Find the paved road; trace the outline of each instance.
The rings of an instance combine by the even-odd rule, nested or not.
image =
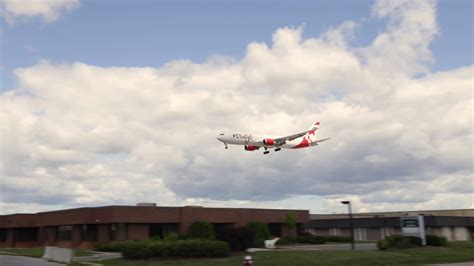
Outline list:
[[[247,250],[248,252],[267,251],[277,251],[300,250],[351,250],[351,244],[327,244],[323,245],[289,245],[279,246],[275,249],[252,248]],[[355,250],[360,251],[370,251],[377,250],[376,243],[361,243],[359,244],[355,244]]]
[[[49,262],[46,260],[37,258],[33,258],[22,256],[0,255],[0,266],[63,266],[66,264],[57,263],[53,262]]]

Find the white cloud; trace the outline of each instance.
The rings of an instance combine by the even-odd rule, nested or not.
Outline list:
[[[374,4],[373,15],[390,20],[387,29],[379,34],[371,45],[362,49],[349,47],[354,22],[345,22],[317,38],[302,39],[303,28],[281,28],[274,33],[272,44],[250,43],[242,60],[214,56],[202,64],[185,61],[173,61],[159,68],[101,67],[80,63],[62,65],[46,62],[15,71],[19,81],[18,88],[1,94],[1,142],[2,202],[11,211],[22,203],[43,207],[124,204],[146,201],[166,205],[193,204],[274,207],[295,207],[311,194],[321,201],[314,210],[320,212],[341,211],[340,199],[351,199],[358,211],[427,208],[472,208],[472,183],[473,104],[472,89],[472,66],[441,72],[430,72],[431,54],[427,48],[438,31],[435,18],[435,5],[430,2],[381,2]],[[240,146],[224,150],[214,137],[222,131],[286,134],[305,129],[316,119],[321,120],[320,138],[333,138],[313,149],[280,152],[265,156],[258,152],[245,152]],[[301,208],[313,208],[310,203]],[[421,71],[426,75],[416,78]]]
[[[2,0],[0,3],[0,15],[2,15],[9,25],[13,25],[16,21],[20,20],[27,20],[33,17],[41,17],[44,22],[49,23],[58,20],[62,13],[73,9],[79,7],[79,0]]]

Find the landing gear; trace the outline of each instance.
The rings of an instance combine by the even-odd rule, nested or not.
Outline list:
[[[228,149],[228,147],[226,143],[224,143],[225,147],[225,149]]]
[[[275,151],[276,152],[281,150],[281,148],[276,148]]]
[[[265,151],[264,150],[263,154],[267,154],[271,151],[268,151],[267,147],[264,147]]]

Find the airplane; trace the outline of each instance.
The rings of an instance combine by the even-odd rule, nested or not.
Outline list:
[[[227,135],[222,133],[216,138],[225,144],[225,149],[228,149],[228,144],[237,145],[243,145],[245,151],[254,151],[263,147],[265,151],[262,154],[269,154],[269,149],[274,148],[275,153],[283,148],[288,149],[296,149],[317,146],[319,143],[331,139],[327,138],[318,140],[314,138],[321,122],[317,121],[312,124],[312,125],[307,131],[283,137],[264,136],[247,134],[233,134]]]

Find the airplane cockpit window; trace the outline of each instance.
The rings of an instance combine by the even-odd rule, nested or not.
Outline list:
[[[224,133],[220,133],[222,134],[219,134],[219,136],[224,136]]]

